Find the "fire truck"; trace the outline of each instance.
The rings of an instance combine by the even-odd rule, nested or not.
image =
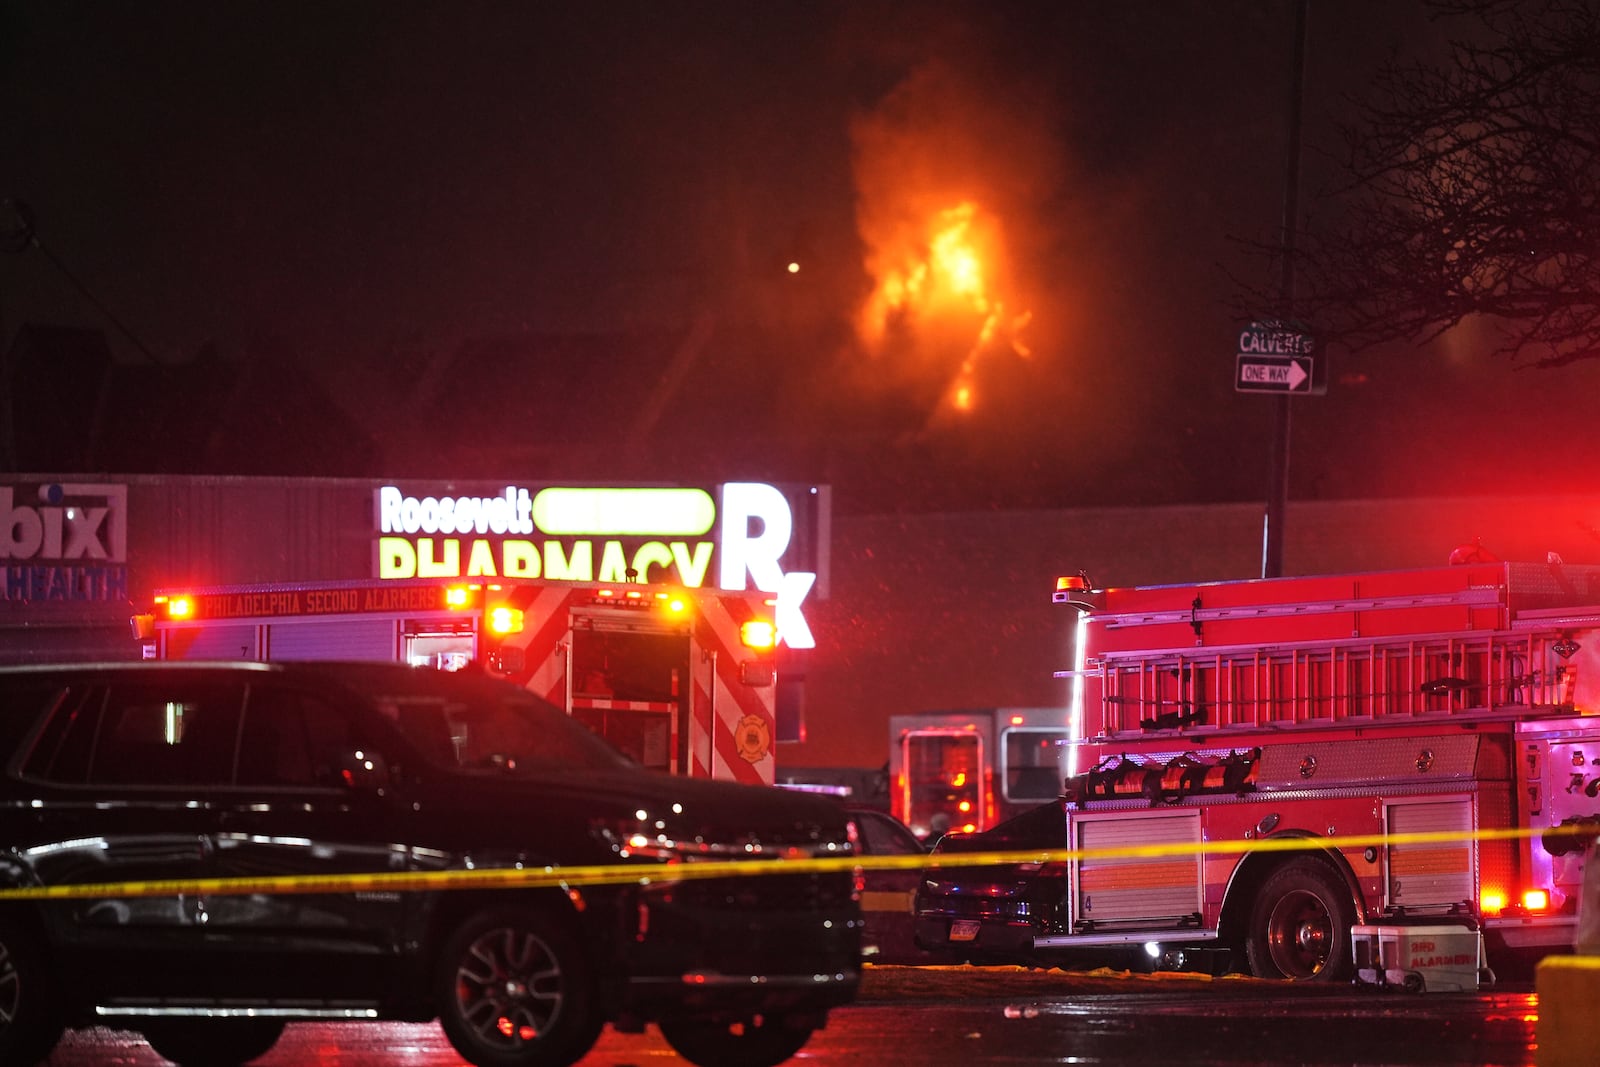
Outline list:
[[[930,711],[890,716],[889,771],[891,812],[922,838],[936,837],[947,831],[977,833],[1060,795],[1068,733],[1064,708],[1003,707]]]
[[[769,594],[624,583],[586,583],[536,580],[454,584],[434,581],[362,581],[159,590],[152,615],[134,623],[149,659],[304,659],[391,660],[450,670],[476,665],[517,682],[567,711],[647,767],[694,777],[772,785],[777,718],[775,650],[780,640]]]
[[[1424,986],[1430,964],[1446,961],[1475,976],[1493,973],[1486,962],[1559,951],[1572,945],[1582,872],[1600,799],[1600,567],[1566,565],[1554,556],[1546,563],[1478,562],[1432,569],[1096,590],[1084,576],[1061,579],[1054,600],[1073,613],[1075,664],[1058,673],[1070,690],[1061,799],[985,834],[947,836],[942,852],[1049,846],[1062,859],[998,867],[932,869],[917,902],[921,943],[996,958],[1143,948],[1159,960],[1220,951],[1261,977],[1297,980],[1362,979]]]

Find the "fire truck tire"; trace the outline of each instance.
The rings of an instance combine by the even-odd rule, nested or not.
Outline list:
[[[1350,893],[1328,864],[1306,857],[1288,860],[1265,879],[1254,900],[1246,940],[1246,954],[1252,973],[1259,978],[1311,982],[1341,982],[1353,976],[1351,930],[1354,923],[1354,906]]]
[[[733,1022],[691,1018],[662,1018],[657,1025],[668,1044],[683,1058],[698,1067],[776,1067],[793,1057],[807,1042],[815,1029],[809,1025],[796,1025],[778,1015],[766,1016],[756,1015],[741,1021]]]
[[[468,918],[444,943],[435,973],[441,1025],[452,1046],[466,1061],[479,1067],[566,1067],[584,1057],[597,1041],[604,1024],[589,956],[567,925],[545,912],[512,908],[482,911]]]

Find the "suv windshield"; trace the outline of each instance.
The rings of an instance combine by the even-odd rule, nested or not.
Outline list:
[[[481,769],[509,772],[611,769],[634,766],[631,760],[558,709],[537,701],[486,696],[469,702],[438,697],[410,695],[375,698],[376,705],[391,719],[431,764],[453,769]]]

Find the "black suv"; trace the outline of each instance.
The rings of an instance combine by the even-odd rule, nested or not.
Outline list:
[[[265,1053],[291,1020],[438,1020],[460,1055],[478,1066],[566,1065],[584,1056],[606,1023],[634,1031],[653,1021],[678,1053],[697,1065],[764,1067],[788,1059],[858,987],[861,917],[847,816],[831,801],[765,788],[692,780],[644,771],[557,709],[518,687],[479,675],[374,663],[155,663],[0,668],[0,1063],[31,1063],[47,1056],[66,1027],[96,1025],[140,1031],[160,1055],[180,1064],[239,1065]],[[737,860],[759,878],[704,865],[712,860]]]

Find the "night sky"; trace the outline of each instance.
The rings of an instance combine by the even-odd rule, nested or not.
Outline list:
[[[678,2],[587,5],[362,2],[96,3],[8,0],[0,4],[0,195],[28,203],[42,244],[138,338],[130,342],[39,251],[0,255],[0,329],[6,343],[23,322],[106,328],[117,359],[183,363],[207,345],[228,360],[293,355],[338,397],[358,425],[392,428],[422,368],[473,346],[523,344],[536,360],[552,335],[635,339],[581,347],[599,372],[560,401],[594,417],[596,441],[623,418],[591,382],[661,374],[636,338],[674,337],[702,322],[723,389],[674,398],[689,450],[728,459],[686,472],[839,483],[845,508],[1025,507],[1250,499],[1265,492],[1269,400],[1235,392],[1229,273],[1258,282],[1269,271],[1237,242],[1273,236],[1281,215],[1293,4],[1288,0],[1131,0],[1119,3]],[[1595,367],[1517,372],[1465,333],[1431,349],[1332,354],[1329,395],[1295,401],[1294,495],[1335,497],[1576,488],[1600,454],[1571,429],[1598,383]],[[1305,114],[1307,211],[1324,211],[1335,116],[1387,55],[1426,55],[1438,40],[1419,5],[1370,0],[1313,3]],[[978,249],[981,290],[914,288],[955,230]],[[784,447],[717,435],[732,406],[749,407]],[[401,476],[417,468],[404,451],[382,473]],[[901,303],[885,302],[885,282],[901,283]],[[390,436],[418,456],[428,442]]]

